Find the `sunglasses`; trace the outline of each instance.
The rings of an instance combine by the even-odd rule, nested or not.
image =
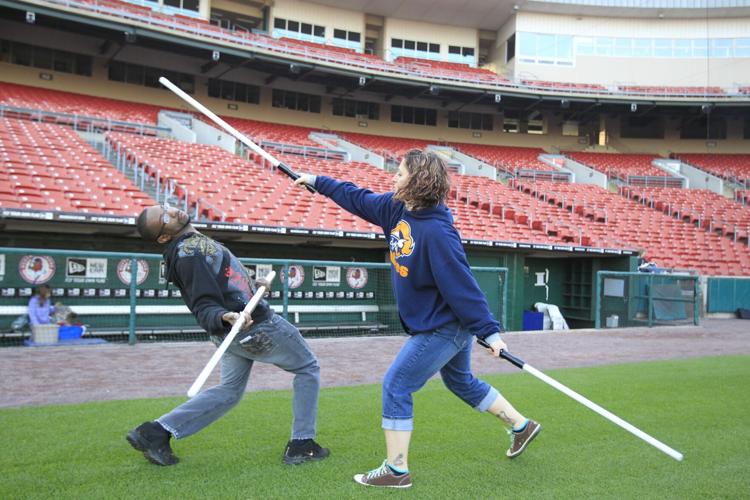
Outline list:
[[[162,235],[165,225],[170,221],[170,217],[168,211],[170,207],[167,201],[165,201],[162,206],[162,214],[161,218],[162,222],[160,229],[155,239],[156,241]]]

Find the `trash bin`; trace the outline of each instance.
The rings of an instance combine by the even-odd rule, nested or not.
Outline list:
[[[530,331],[543,330],[544,313],[540,312],[530,311],[523,311],[522,327],[523,331]]]
[[[605,323],[607,328],[617,328],[619,325],[619,316],[617,315],[611,315],[607,317],[606,318]]]
[[[56,324],[45,324],[43,325],[32,325],[31,341],[35,343],[58,343],[59,326]]]

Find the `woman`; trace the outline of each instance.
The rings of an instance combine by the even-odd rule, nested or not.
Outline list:
[[[389,241],[393,288],[402,325],[410,336],[385,375],[382,394],[382,422],[388,455],[381,466],[367,473],[354,475],[355,481],[363,485],[404,488],[412,485],[408,467],[408,451],[413,425],[413,395],[438,371],[449,390],[475,409],[493,414],[512,427],[511,446],[505,454],[511,458],[518,456],[541,430],[540,424],[523,417],[495,388],[472,376],[470,362],[473,335],[489,343],[491,353],[496,356],[507,347],[500,337],[501,325],[491,314],[485,297],[472,274],[450,211],[445,204],[449,189],[449,177],[443,160],[434,153],[412,150],[405,156],[394,177],[394,193],[376,194],[347,182],[340,182],[328,177],[303,174],[294,183],[301,186],[309,185],[353,214],[383,228]]]
[[[32,326],[50,324],[51,320],[51,315],[55,313],[55,309],[51,302],[51,289],[46,285],[39,285],[36,290],[35,293],[30,300],[28,306],[28,311],[29,321]]]

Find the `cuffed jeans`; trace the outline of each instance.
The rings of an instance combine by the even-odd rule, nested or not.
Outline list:
[[[189,436],[199,431],[225,414],[240,401],[244,394],[252,366],[255,361],[273,364],[286,371],[295,374],[293,385],[293,418],[291,439],[306,439],[315,437],[320,382],[318,361],[297,329],[281,317],[274,314],[269,320],[251,326],[249,330],[240,332],[220,360],[220,384],[202,392],[156,420],[177,439]],[[250,342],[241,345],[239,341],[250,335],[254,336]],[[219,344],[221,339],[212,337],[215,343]]]
[[[447,388],[466,403],[479,411],[485,412],[499,395],[498,391],[472,374],[470,365],[473,336],[470,332],[462,328],[459,323],[452,323],[429,333],[415,334],[409,338],[396,357],[386,374],[383,385],[382,398],[383,413],[382,426],[386,430],[409,431],[413,430],[413,393],[418,391],[438,370]]]

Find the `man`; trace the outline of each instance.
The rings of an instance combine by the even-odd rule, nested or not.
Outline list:
[[[270,363],[294,374],[293,419],[291,438],[286,446],[283,461],[288,464],[299,464],[313,460],[321,460],[329,456],[329,449],[320,447],[315,441],[319,385],[319,366],[316,358],[296,328],[274,313],[265,300],[261,300],[250,317],[244,317],[249,329],[237,336],[221,359],[221,376],[219,385],[206,390],[154,421],[145,423],[127,433],[127,441],[151,462],[163,466],[176,464],[178,460],[170,446],[170,438],[180,439],[196,433],[223,415],[239,402],[244,393],[254,361]],[[222,245],[197,231],[192,225],[188,214],[173,207],[152,206],[142,211],[135,226],[142,237],[165,247],[163,254],[167,269],[167,279],[178,287],[187,306],[217,346],[228,332],[256,291],[244,267],[236,257]],[[256,280],[257,285],[269,285],[261,280]]]

